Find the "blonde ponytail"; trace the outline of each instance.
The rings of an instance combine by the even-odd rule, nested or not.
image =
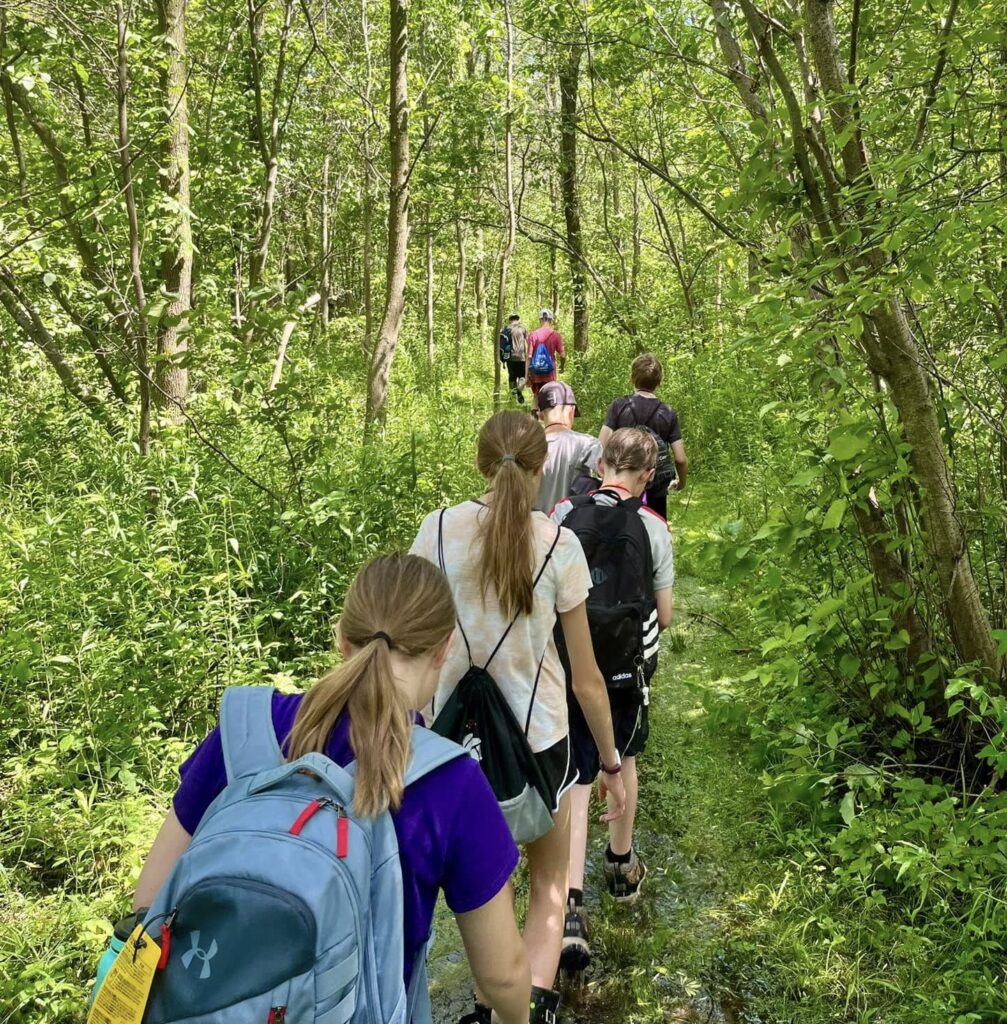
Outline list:
[[[287,743],[287,759],[294,760],[312,751],[324,752],[331,732],[345,709],[350,713],[350,745],[357,763],[354,812],[366,818],[400,806],[410,754],[412,725],[408,701],[394,674],[392,650],[409,659],[426,655],[447,641],[455,625],[455,609],[447,579],[432,563],[411,554],[378,557],[360,571],[348,590],[339,627],[340,637],[355,650],[350,659],[321,678],[301,702]]]
[[[477,455],[477,466],[484,477],[492,483],[493,499],[489,506],[482,530],[481,584],[484,597],[492,584],[505,617],[531,613],[533,605],[533,574],[535,562],[535,547],[531,516],[538,483],[536,475],[544,464],[548,449],[543,430],[532,418],[518,412],[506,411],[492,416],[480,431]]]

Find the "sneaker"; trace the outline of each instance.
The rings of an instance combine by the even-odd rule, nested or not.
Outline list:
[[[604,860],[604,873],[610,895],[618,902],[634,902],[640,894],[644,880],[647,874],[647,868],[633,849],[630,853],[630,859],[628,863],[617,863],[610,860],[607,850]]]
[[[459,1024],[491,1024],[492,1020],[492,1012],[491,1008],[476,1001],[473,1011],[461,1017]]]
[[[560,994],[555,991],[540,988],[532,985],[529,1024],[558,1024],[558,1013],[560,998]]]
[[[590,951],[586,921],[586,915],[583,907],[576,905],[571,899],[565,916],[564,931],[560,964],[561,969],[569,973],[584,971],[590,965]]]
[[[521,404],[525,404],[525,398],[522,390],[518,389],[515,393],[517,401]]]

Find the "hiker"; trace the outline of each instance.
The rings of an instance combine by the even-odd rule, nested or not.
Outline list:
[[[566,354],[562,336],[554,329],[552,310],[542,309],[540,313],[540,326],[528,337],[528,352],[529,358],[527,380],[533,394],[532,409],[533,413],[538,409],[537,396],[543,385],[557,379],[557,364],[559,373],[565,371]]]
[[[574,418],[580,415],[572,388],[564,382],[554,381],[544,385],[538,395],[540,418],[546,437],[548,453],[543,471],[535,509],[549,513],[560,499],[575,493],[583,493],[597,486],[595,476],[602,449],[598,439],[572,429]]]
[[[609,822],[609,841],[603,863],[608,892],[620,903],[637,899],[647,872],[633,845],[633,829],[638,800],[637,757],[643,753],[648,735],[649,681],[656,669],[659,631],[669,626],[672,617],[673,553],[666,522],[640,500],[656,469],[657,445],[653,435],[638,428],[620,428],[610,435],[602,459],[603,480],[597,492],[560,501],[552,513],[553,521],[574,530],[583,545],[594,584],[586,606],[595,650],[609,692],[616,742],[620,752],[627,798],[626,814]],[[571,817],[570,881],[561,966],[572,973],[587,968],[590,958],[583,899],[590,790],[578,784],[573,791]],[[581,779],[590,779],[597,770],[598,753],[576,702],[570,701],[570,728],[575,761]]]
[[[521,322],[519,313],[515,312],[509,316],[508,325],[502,329],[500,340],[500,361],[506,365],[508,374],[508,387],[520,404],[526,403],[523,392],[526,374],[528,329]]]
[[[532,997],[531,1024],[556,1024],[559,996],[553,989],[559,963],[568,880],[570,788],[579,780],[571,761],[566,678],[552,635],[558,618],[571,662],[571,692],[600,754],[599,790],[611,796],[606,821],[623,812],[624,796],[606,689],[594,659],[585,606],[591,583],[583,551],[575,536],[532,509],[547,451],[545,435],[535,420],[516,411],[501,411],[489,419],[478,434],[477,467],[489,485],[481,497],[426,516],[411,550],[439,564],[447,574],[459,614],[458,629],[461,641],[448,655],[431,709],[432,728],[439,729],[444,719],[456,720],[475,756],[479,756],[494,785],[504,786],[507,766],[487,759],[505,746],[512,752],[504,760],[519,761],[527,779],[524,793],[507,804],[521,805],[529,795],[533,803],[544,798],[548,818],[543,822],[532,809],[527,821],[511,814],[512,832],[525,838],[531,891],[523,936],[531,965]],[[500,697],[507,707],[492,721],[478,720],[466,704],[477,697],[488,702]],[[477,1005],[469,1020],[489,1023],[489,1014],[476,990]]]
[[[484,775],[463,749],[413,723],[415,711],[430,700],[451,649],[456,615],[448,582],[430,561],[404,554],[376,558],[360,571],[346,595],[337,635],[343,663],[323,677],[305,695],[280,693],[264,687],[225,690],[220,723],[181,767],[181,785],[139,877],[134,906],[149,906],[148,932],[160,937],[166,968],[156,974],[149,1009],[156,1019],[207,1019],[210,1012],[238,1020],[273,1022],[329,1019],[329,1009],[349,1007],[339,1020],[392,1020],[408,1004],[415,1024],[430,1024],[425,959],[439,889],[455,914],[478,990],[503,1022],[527,1024],[531,974],[515,920],[509,878],[518,861],[517,849]],[[341,768],[352,764],[356,780]]]
[[[662,383],[663,371],[661,363],[655,355],[649,353],[638,356],[632,363],[631,376],[634,393],[611,402],[598,438],[604,448],[612,431],[622,427],[645,426],[659,438],[659,460],[655,479],[646,492],[646,504],[666,519],[668,492],[672,488],[679,492],[685,490],[688,464],[676,410],[660,400],[655,393]],[[670,445],[670,457],[667,449]]]

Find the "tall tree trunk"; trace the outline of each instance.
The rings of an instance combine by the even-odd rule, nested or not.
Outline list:
[[[500,336],[504,325],[508,271],[516,240],[517,224],[513,179],[513,63],[513,27],[511,16],[510,0],[504,0],[504,8],[506,32],[506,104],[504,122],[504,183],[507,223],[507,231],[500,259],[494,341]],[[501,401],[501,364],[498,354],[494,351],[494,408],[499,408]]]
[[[426,231],[425,242],[425,315],[426,337],[426,355],[428,366],[433,366],[435,354],[434,313],[434,241],[430,223],[429,207],[425,212]]]
[[[640,182],[638,173],[634,178],[632,198],[632,253],[630,287],[630,293],[633,299],[637,298],[638,293],[642,251],[642,235],[640,209],[639,186]]]
[[[148,345],[145,291],[142,278],[139,229],[132,173],[133,160],[129,132],[127,103],[129,84],[126,44],[127,40],[127,23],[121,0],[116,2],[117,37],[117,100],[119,156],[122,188],[126,206],[128,222],[131,278],[136,306],[134,329],[140,401],[138,443],[141,455],[148,455],[150,446],[151,380],[148,359]]]
[[[370,365],[365,430],[369,433],[376,427],[383,426],[386,413],[388,381],[401,330],[404,308],[408,246],[409,150],[408,127],[408,0],[389,0],[390,18],[390,90],[389,137],[390,159],[386,303],[378,338]]]
[[[365,60],[365,74],[364,101],[366,122],[362,130],[361,147],[363,162],[362,207],[361,211],[362,249],[361,285],[364,320],[363,349],[369,360],[374,350],[373,252],[374,202],[373,181],[374,177],[373,156],[371,151],[369,126],[372,115],[371,97],[372,89],[372,66],[370,34],[371,30],[367,7],[367,0],[360,0],[360,15],[361,35]]]
[[[481,351],[485,351],[487,340],[488,318],[487,305],[484,233],[482,227],[478,227],[476,233],[475,278],[474,286],[476,309],[477,326]]]
[[[363,347],[369,358],[373,351],[374,316],[373,301],[373,217],[374,209],[369,164],[365,164],[364,187],[362,215],[362,280],[364,323]]]
[[[168,120],[168,135],[164,144],[162,177],[171,215],[161,257],[162,284],[170,298],[157,329],[156,403],[172,423],[182,422],[188,391],[188,372],[184,362],[187,349],[187,318],[191,308],[193,247],[190,205],[189,131],[188,124],[186,39],[185,18],[187,0],[158,0],[159,31],[165,38],[165,62],[162,72],[162,89]]]
[[[941,583],[944,609],[954,642],[964,661],[980,663],[995,679],[1000,680],[1002,666],[969,556],[966,533],[957,511],[955,494],[933,392],[933,380],[927,368],[929,364],[912,331],[902,299],[897,296],[881,302],[870,314],[876,332],[878,352],[873,353],[873,369],[886,380],[893,403],[898,410],[907,442],[912,446],[911,461],[920,485],[920,509],[930,551]],[[874,189],[867,157],[856,131],[856,113],[850,99],[832,15],[833,0],[804,0],[810,46],[823,89],[829,100],[833,130],[843,138],[842,159],[847,180]],[[886,272],[886,255],[873,249],[858,258],[878,278]],[[922,143],[922,130],[918,129],[913,146]]]
[[[458,253],[458,260],[455,284],[455,358],[456,366],[461,367],[463,358],[464,322],[464,300],[466,281],[466,254],[464,229],[460,217],[456,222],[456,241]]]
[[[578,183],[577,148],[578,97],[581,54],[579,45],[573,45],[567,59],[561,67],[559,78],[561,100],[560,137],[560,175],[572,289],[574,349],[585,352],[589,342],[589,317],[587,283],[584,267],[584,250],[581,226]]]
[[[264,103],[262,76],[264,64],[261,51],[261,31],[265,4],[256,5],[254,0],[248,0],[248,14],[251,64],[255,99],[257,141],[263,165],[263,182],[259,218],[259,230],[249,266],[249,300],[246,311],[248,326],[245,340],[250,340],[255,331],[254,318],[257,301],[256,291],[264,283],[274,222],[280,154],[283,134],[283,120],[280,115],[287,61],[287,54],[295,0],[285,0],[282,26],[280,34],[275,72],[267,119]]]
[[[329,328],[329,308],[331,285],[329,222],[329,192],[330,156],[327,152],[323,160],[322,171],[321,219],[320,226],[321,269],[320,286],[320,321],[323,332]]]

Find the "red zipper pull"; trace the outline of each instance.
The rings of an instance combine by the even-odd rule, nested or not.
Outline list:
[[[170,953],[171,945],[171,936],[173,924],[177,914],[177,907],[167,917],[162,923],[160,927],[161,945],[161,951],[157,966],[157,970],[162,971],[166,969]]]
[[[348,856],[349,836],[349,819],[340,807],[337,811],[337,847],[336,852],[338,858],[344,859]]]
[[[266,1024],[281,1024],[285,1021],[287,1006],[277,1006],[270,1009]]]
[[[326,798],[322,800],[313,800],[307,805],[289,829],[289,833],[293,835],[299,835],[307,823],[317,812],[330,803]]]
[[[160,928],[161,938],[161,951],[157,966],[157,970],[162,971],[166,968],[170,954],[171,940],[171,932],[170,925],[163,923]]]

